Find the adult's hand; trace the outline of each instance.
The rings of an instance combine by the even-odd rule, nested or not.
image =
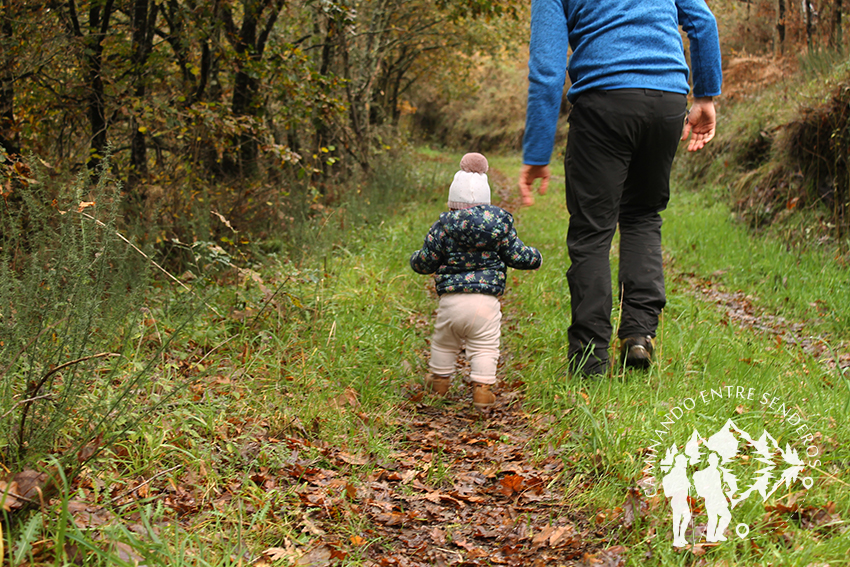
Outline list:
[[[682,134],[681,140],[684,141],[691,135],[687,150],[691,152],[697,151],[703,148],[715,135],[716,121],[716,115],[714,103],[712,97],[695,98],[687,117]]]
[[[523,206],[531,206],[534,202],[532,192],[533,184],[536,179],[540,179],[541,181],[538,191],[540,195],[545,195],[551,175],[549,165],[534,165],[522,164],[519,177],[519,187]]]

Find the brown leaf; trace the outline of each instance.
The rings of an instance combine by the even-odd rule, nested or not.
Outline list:
[[[429,534],[432,541],[438,545],[445,545],[446,541],[446,535],[445,531],[441,530],[440,528],[434,527]]]
[[[112,514],[106,509],[75,500],[68,501],[68,510],[72,517],[75,524],[82,529],[99,528],[111,522],[114,518]]]
[[[465,506],[462,502],[445,493],[437,491],[432,491],[427,494],[423,497],[427,500],[434,503],[438,503],[442,502],[446,503],[450,503],[456,506]]]
[[[618,545],[599,552],[595,554],[584,554],[584,561],[587,565],[591,565],[595,567],[620,567],[625,565],[625,560],[622,556],[627,550],[624,546]]]
[[[274,547],[266,549],[262,552],[265,557],[272,561],[290,560],[294,559],[300,555],[293,543],[289,539],[285,539],[285,547]]]
[[[406,519],[408,519],[406,514],[395,512],[391,512],[389,513],[379,513],[374,516],[375,521],[389,527],[399,526],[403,525]]]
[[[85,559],[86,559],[84,555],[78,546],[72,543],[64,543],[64,551],[67,557],[69,562],[73,565],[77,565],[81,566],[85,564]]]
[[[346,483],[345,488],[345,492],[346,496],[350,499],[355,499],[357,495],[357,488],[349,483]]]
[[[532,542],[532,547],[537,548],[545,544],[549,539],[555,530],[554,526],[546,526],[537,534],[533,537]]]
[[[17,484],[19,489],[17,493],[27,499],[38,499],[40,491],[44,495],[46,500],[48,490],[51,494],[56,489],[48,477],[48,473],[28,469],[14,475],[13,479]]]
[[[88,444],[81,448],[78,452],[77,456],[80,463],[84,463],[92,458],[99,448],[102,440],[102,432],[93,440]]]
[[[6,476],[5,480],[0,480],[0,500],[6,495],[1,506],[7,511],[15,510],[23,508],[34,503],[45,502],[57,492],[54,477],[57,473],[55,466],[44,473],[29,469],[17,473],[10,478]]]
[[[18,493],[19,489],[16,482],[7,483],[4,481],[0,481],[0,504],[5,511],[8,512],[19,509],[24,506],[24,502],[14,497]]]
[[[510,496],[516,492],[521,492],[522,490],[524,480],[522,476],[516,475],[508,475],[499,480],[501,485],[500,492],[506,496]]]
[[[649,505],[638,490],[634,489],[630,489],[626,501],[623,506],[623,525],[628,528],[631,528],[637,518],[645,517],[648,512]]]
[[[126,543],[120,542],[111,542],[111,546],[114,553],[123,561],[132,565],[141,565],[143,561],[143,557],[137,553],[135,549]]]
[[[334,406],[340,409],[344,409],[346,407],[350,407],[356,409],[360,407],[357,391],[350,387],[347,387],[344,392],[335,398],[332,402]]]
[[[562,526],[554,529],[549,538],[549,546],[553,548],[558,546],[560,544],[565,544],[572,540],[567,537],[574,532],[573,526]]]
[[[363,466],[369,464],[370,462],[367,458],[360,456],[355,456],[345,452],[340,451],[337,455],[339,459],[348,464],[358,466]]]
[[[824,507],[806,507],[801,512],[801,524],[806,528],[812,529],[836,525],[841,523],[840,515],[835,512],[835,503],[830,501]]]
[[[304,525],[304,531],[305,531],[313,535],[320,536],[326,535],[326,532],[317,526],[305,515],[301,518]]]
[[[333,551],[328,545],[322,545],[301,556],[295,563],[295,565],[300,566],[320,567],[323,566],[328,565],[333,555]]]

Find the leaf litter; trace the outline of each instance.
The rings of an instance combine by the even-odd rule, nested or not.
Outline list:
[[[98,529],[107,523],[121,521],[132,531],[141,523],[138,514],[114,515],[109,511],[154,499],[171,511],[161,523],[176,521],[188,529],[203,523],[210,513],[227,514],[237,502],[247,516],[261,512],[271,520],[284,520],[291,529],[271,546],[243,554],[237,561],[262,567],[275,565],[322,566],[352,561],[371,567],[508,565],[513,566],[588,566],[613,567],[625,564],[626,546],[615,544],[619,526],[631,527],[637,516],[646,516],[648,503],[636,492],[605,521],[585,516],[569,503],[567,485],[572,461],[555,448],[541,458],[531,451],[551,423],[522,412],[522,383],[502,382],[497,388],[497,404],[485,413],[473,408],[470,390],[457,382],[444,400],[435,400],[413,379],[407,388],[407,399],[393,411],[395,435],[388,454],[379,456],[322,441],[311,434],[314,424],[302,424],[296,417],[289,427],[271,429],[263,418],[228,421],[217,426],[212,445],[232,445],[235,450],[215,452],[218,462],[198,463],[199,471],[187,466],[167,476],[154,474],[104,486],[95,475],[82,474],[75,482],[77,498],[68,507],[78,527]],[[333,411],[350,413],[367,428],[373,419],[363,413],[357,391],[349,387],[328,402]],[[206,387],[200,386],[198,402],[220,387],[233,387],[212,379]],[[237,469],[226,478],[211,479],[226,460]],[[275,454],[274,465],[257,466],[258,453]],[[168,442],[179,446],[182,433],[176,426]],[[154,523],[145,528],[155,534],[163,527]],[[460,357],[461,375],[468,375],[468,367]]]

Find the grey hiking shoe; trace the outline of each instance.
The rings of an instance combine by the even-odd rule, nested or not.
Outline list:
[[[649,336],[634,336],[621,339],[620,353],[621,357],[621,364],[628,368],[646,369],[650,367],[652,363],[652,358],[654,351],[654,339]]]

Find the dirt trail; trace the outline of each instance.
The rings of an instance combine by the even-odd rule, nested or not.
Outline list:
[[[565,482],[573,476],[565,467],[564,455],[551,447],[542,458],[532,453],[547,424],[523,412],[522,384],[501,382],[496,388],[497,406],[484,413],[472,407],[471,390],[462,379],[469,371],[461,355],[458,377],[444,400],[438,400],[425,393],[420,383],[413,381],[409,393],[409,404],[399,408],[398,423],[402,432],[391,460],[381,465],[350,493],[357,512],[369,518],[372,528],[368,531],[383,543],[369,548],[368,556],[376,566],[493,565],[527,566],[576,565],[617,566],[624,563],[623,546],[608,546],[606,550],[590,543],[611,535],[611,526],[597,525],[571,511]],[[494,202],[507,209],[516,210],[518,203],[509,179],[493,169],[489,173]],[[413,324],[431,326],[425,314]]]
[[[805,322],[793,321],[781,316],[767,312],[757,306],[757,298],[740,290],[733,292],[723,290],[711,277],[705,278],[692,273],[675,273],[670,275],[680,282],[692,294],[703,301],[714,304],[727,315],[724,324],[732,323],[754,332],[775,336],[777,346],[798,348],[817,359],[828,369],[846,371],[850,366],[850,345],[844,342],[832,345],[823,338],[812,334]],[[817,300],[813,306],[817,307]]]
[[[523,411],[523,383],[502,381],[497,388],[497,405],[485,414],[472,408],[471,391],[462,379],[469,372],[461,356],[459,376],[444,401],[428,396],[417,379],[411,380],[407,403],[399,408],[396,424],[400,432],[391,455],[364,479],[351,472],[354,483],[345,480],[352,465],[365,465],[367,461],[330,448],[324,453],[338,469],[306,475],[301,501],[319,511],[310,520],[330,531],[342,515],[362,515],[370,521],[364,535],[375,542],[363,549],[369,566],[499,565],[520,566],[619,566],[625,564],[626,547],[618,544],[619,535],[631,529],[636,516],[646,515],[649,503],[637,494],[624,495],[624,502],[611,502],[613,514],[606,518],[588,518],[571,505],[572,491],[587,490],[594,480],[589,474],[582,482],[570,487],[580,456],[567,455],[555,445],[541,449],[540,440],[549,432],[551,417],[529,415]],[[775,333],[777,341],[797,346],[817,356],[827,352],[822,342],[807,335],[805,325],[758,311],[753,298],[741,292],[725,293],[710,281],[691,274],[674,273],[669,276],[681,282],[686,291],[725,310],[729,321],[756,332]],[[513,212],[519,207],[510,179],[491,169],[490,178],[495,202]],[[350,548],[349,542],[329,542],[312,552],[332,559],[334,549]],[[408,323],[423,328],[430,327],[430,314],[420,314]],[[850,354],[835,358],[833,365],[850,366]],[[505,318],[508,325],[512,315],[508,305]]]

